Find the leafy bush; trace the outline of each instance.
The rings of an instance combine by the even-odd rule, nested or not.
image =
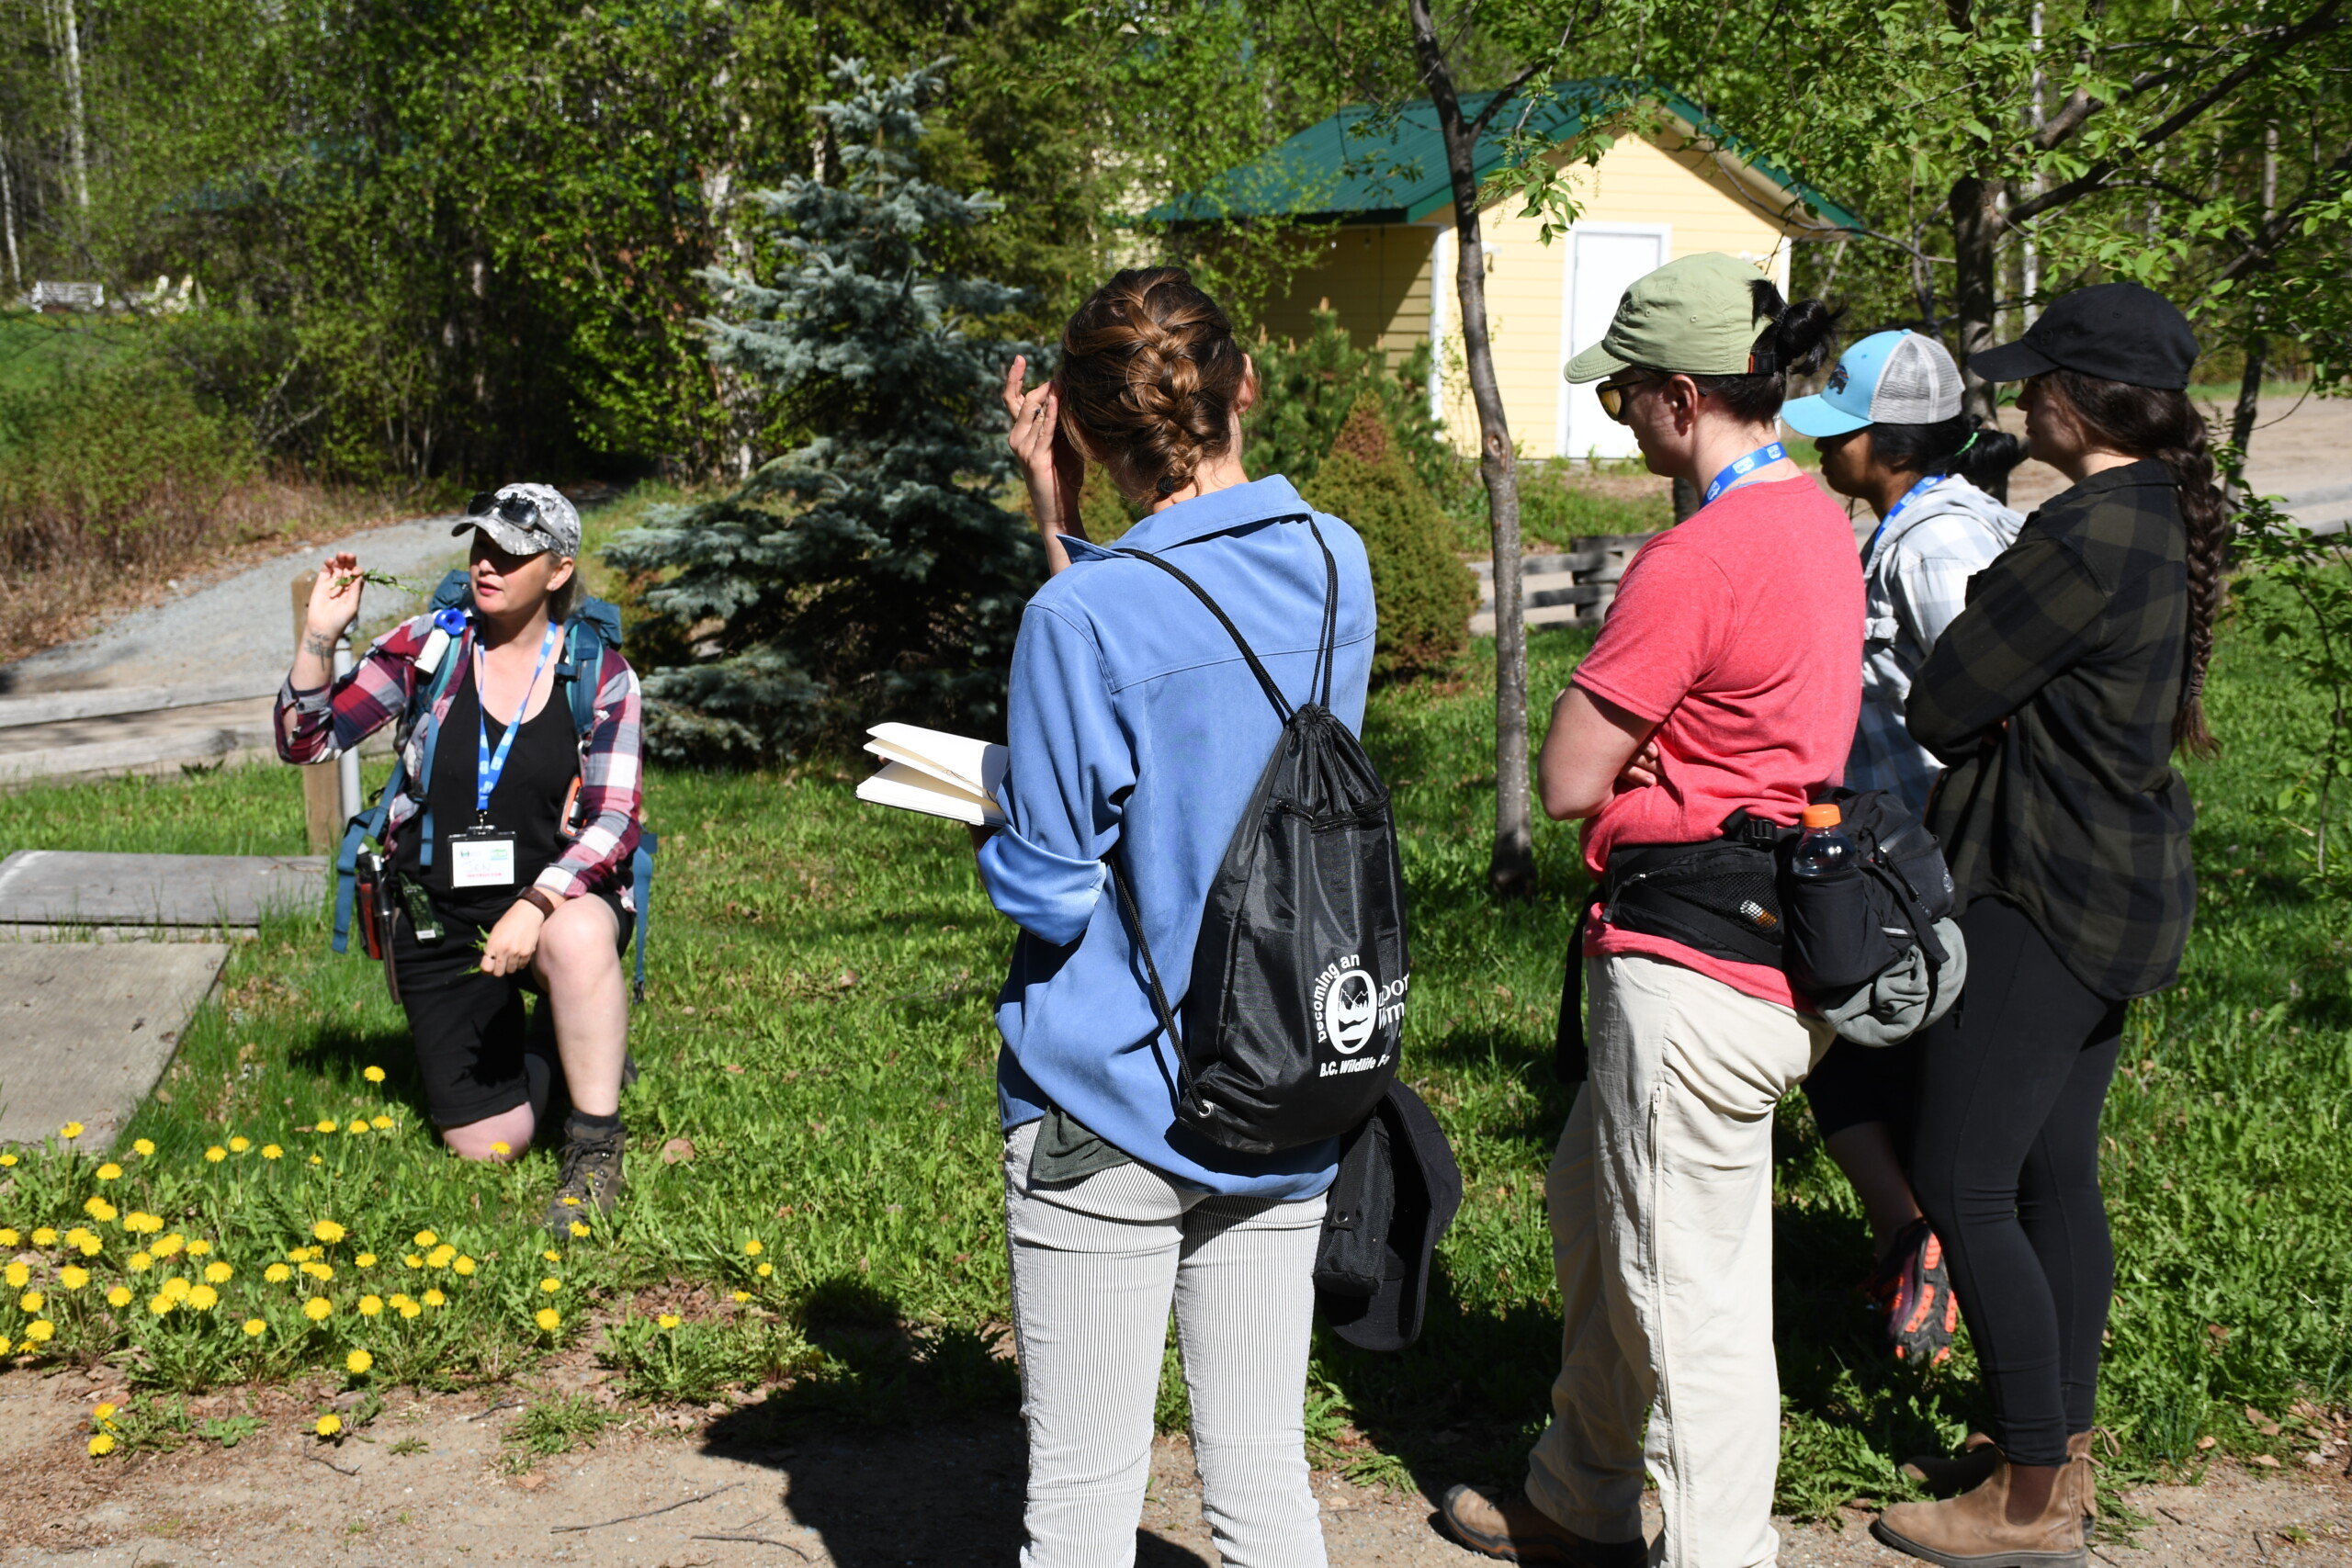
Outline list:
[[[1305,343],[1261,341],[1251,350],[1260,382],[1260,399],[1245,422],[1245,462],[1252,475],[1283,474],[1303,490],[1314,479],[1357,403],[1367,395],[1376,400],[1381,417],[1421,485],[1449,511],[1467,511],[1482,495],[1475,468],[1455,453],[1429,412],[1426,390],[1429,352],[1424,344],[1392,370],[1382,349],[1359,349],[1330,310],[1314,311],[1315,329]]]
[[[1379,399],[1367,392],[1361,395],[1313,480],[1303,491],[1309,504],[1351,523],[1365,539],[1380,620],[1373,672],[1382,677],[1442,667],[1460,653],[1467,639],[1467,619],[1477,600],[1476,580],[1450,547],[1453,527],[1392,440]]]

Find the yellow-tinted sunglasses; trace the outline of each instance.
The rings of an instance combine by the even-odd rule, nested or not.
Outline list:
[[[1654,375],[1645,375],[1631,380],[1608,380],[1595,389],[1596,396],[1604,413],[1615,423],[1626,423],[1624,409],[1627,391],[1664,378]]]

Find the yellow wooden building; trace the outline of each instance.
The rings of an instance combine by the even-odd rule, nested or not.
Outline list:
[[[1623,288],[1635,277],[1676,257],[1713,249],[1744,257],[1787,290],[1792,243],[1835,236],[1860,220],[1752,152],[1682,96],[1656,84],[1598,79],[1560,84],[1528,112],[1528,129],[1562,145],[1590,122],[1616,135],[1597,164],[1565,165],[1581,210],[1574,227],[1543,243],[1542,223],[1506,200],[1481,212],[1491,343],[1511,434],[1525,457],[1613,458],[1634,454],[1629,433],[1604,416],[1590,389],[1569,387],[1561,378],[1566,360],[1603,334]],[[1199,191],[1156,210],[1153,217],[1184,224],[1284,217],[1336,227],[1324,255],[1296,274],[1286,295],[1265,307],[1263,323],[1276,336],[1304,337],[1317,304],[1327,301],[1357,342],[1401,357],[1424,342],[1431,345],[1430,409],[1463,449],[1475,449],[1477,434],[1458,334],[1457,245],[1442,141],[1431,105],[1423,99],[1382,126],[1369,108],[1347,108]],[[1503,138],[1521,112],[1510,107],[1477,149],[1481,180],[1504,166]],[[1475,115],[1485,100],[1476,94],[1464,97],[1464,114]]]

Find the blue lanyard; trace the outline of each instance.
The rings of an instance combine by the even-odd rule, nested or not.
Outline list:
[[[1782,443],[1776,441],[1735,460],[1718,473],[1704,491],[1704,502],[1711,502],[1736,481],[1758,468],[1786,457],[1786,453]]]
[[[1923,476],[1899,499],[1880,522],[1863,550],[1864,561],[1868,561],[1886,529],[1915,499],[1949,475],[1939,473]]]
[[[546,630],[537,663],[513,721],[506,728],[493,754],[486,737],[486,698],[482,678],[483,661],[479,639],[473,649],[478,702],[477,817],[486,817],[488,803],[505,764],[511,748],[548,659],[560,638],[557,626],[550,625]]]

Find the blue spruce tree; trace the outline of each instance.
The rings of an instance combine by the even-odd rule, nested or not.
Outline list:
[[[925,130],[919,108],[942,85],[925,69],[880,84],[858,60],[835,64],[844,100],[819,108],[838,150],[839,182],[800,177],[751,197],[773,220],[784,264],[772,284],[713,271],[724,319],[709,321],[714,356],[773,396],[782,424],[808,437],[721,500],[659,512],[605,552],[616,568],[661,578],[644,595],[648,609],[695,636],[695,661],[648,674],[648,746],[658,755],[743,761],[789,755],[819,735],[846,736],[883,716],[989,731],[1000,727],[1006,671],[1023,605],[1044,574],[1043,554],[1023,515],[999,503],[1013,476],[996,392],[1012,356],[1035,346],[990,339],[989,324],[1028,302],[1023,290],[952,272],[937,259],[942,242],[996,209],[986,195],[961,195],[918,177],[914,152]]]

